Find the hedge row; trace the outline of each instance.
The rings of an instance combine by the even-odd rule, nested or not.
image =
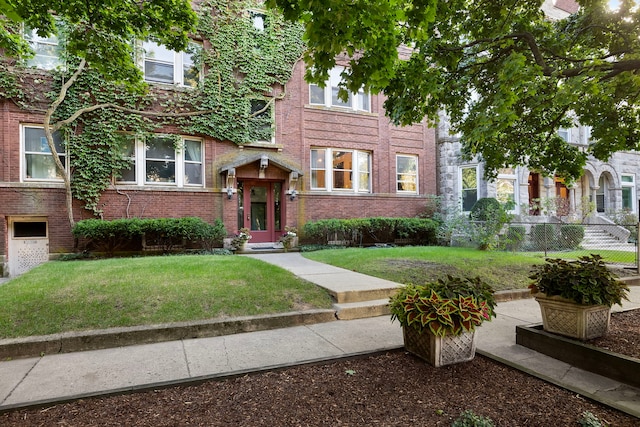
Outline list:
[[[117,251],[135,248],[140,248],[143,237],[147,246],[154,246],[164,252],[169,252],[177,245],[184,244],[209,250],[221,246],[226,233],[223,223],[217,218],[212,226],[198,217],[185,217],[183,218],[162,218],[142,219],[138,218],[118,219],[109,221],[94,219],[83,220],[76,223],[72,231],[74,237],[87,239],[87,248],[112,255]]]
[[[400,239],[407,243],[423,245],[433,245],[437,243],[436,234],[439,223],[430,218],[396,218],[375,217],[371,218],[339,219],[330,219],[307,222],[302,229],[302,239],[304,243],[324,245],[333,243],[356,246],[369,245],[379,243],[394,243]]]

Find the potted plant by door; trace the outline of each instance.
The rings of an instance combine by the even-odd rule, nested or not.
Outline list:
[[[242,252],[246,250],[246,245],[248,241],[252,238],[249,228],[241,228],[238,232],[233,238],[231,242],[231,246],[233,250],[240,251]]]
[[[485,321],[495,317],[495,302],[493,289],[479,278],[460,278],[449,276],[447,278],[421,285],[408,284],[397,291],[390,299],[390,308],[392,320],[398,320],[403,329],[405,349],[436,367],[471,360],[475,354],[475,329]]]
[[[610,309],[613,304],[620,304],[623,298],[627,300],[628,286],[619,280],[606,266],[601,256],[594,254],[571,261],[556,259],[547,259],[545,264],[533,266],[532,273],[529,277],[532,281],[529,287],[540,307],[545,331],[583,340],[587,340],[604,335],[608,330],[610,319]]]

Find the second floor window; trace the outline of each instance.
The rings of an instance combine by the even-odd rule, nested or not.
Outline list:
[[[253,142],[274,143],[273,114],[273,104],[268,104],[267,100],[257,99],[253,99],[251,102],[251,121],[256,124],[253,130],[254,134],[250,136]]]
[[[344,67],[334,67],[330,72],[330,78],[325,84],[324,88],[314,84],[309,84],[309,102],[313,105],[323,105],[327,107],[335,107],[359,111],[371,112],[370,99],[370,94],[361,89],[358,93],[350,93],[346,101],[341,100],[338,96],[339,90],[338,86],[342,79],[341,74],[344,70]]]
[[[34,67],[46,70],[52,70],[63,64],[60,54],[60,49],[58,37],[55,35],[50,35],[46,37],[42,37],[38,35],[35,29],[25,28],[24,33],[24,37],[34,51],[35,55],[31,58],[27,60],[27,66]]]
[[[156,43],[151,41],[143,42],[144,58],[144,75],[145,81],[154,83],[175,84],[183,86],[196,87],[200,79],[200,71],[194,62],[193,57],[194,53],[201,47],[195,43],[191,43],[188,52],[176,52]]]

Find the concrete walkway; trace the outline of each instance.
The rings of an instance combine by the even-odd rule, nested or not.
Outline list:
[[[83,352],[46,355],[42,357],[0,362],[0,411],[40,404],[46,404],[95,395],[150,388],[258,371],[400,348],[403,344],[400,326],[390,322],[388,315],[369,318],[332,322],[208,338],[190,339]],[[531,299],[498,303],[497,318],[483,324],[478,333],[478,352],[640,418],[640,390],[576,368],[515,344],[515,326],[541,322],[538,304]],[[283,267],[306,279],[339,292],[365,286],[374,280],[365,275],[307,260],[297,253],[255,255],[260,259]],[[634,286],[625,308],[640,308],[640,287]]]

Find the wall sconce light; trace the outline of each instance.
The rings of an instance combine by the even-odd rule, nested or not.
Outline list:
[[[268,168],[269,159],[267,155],[263,154],[260,159],[260,163],[259,176],[260,180],[265,178],[265,173],[267,166]]]
[[[235,168],[230,168],[227,172],[226,185],[226,189],[222,191],[226,191],[228,199],[232,199],[233,194],[237,191],[234,187],[234,183],[236,176],[236,172]]]
[[[299,177],[299,176],[298,172],[292,171],[289,176],[289,188],[286,193],[289,197],[291,201],[295,200],[296,197],[298,193],[296,190]]]

